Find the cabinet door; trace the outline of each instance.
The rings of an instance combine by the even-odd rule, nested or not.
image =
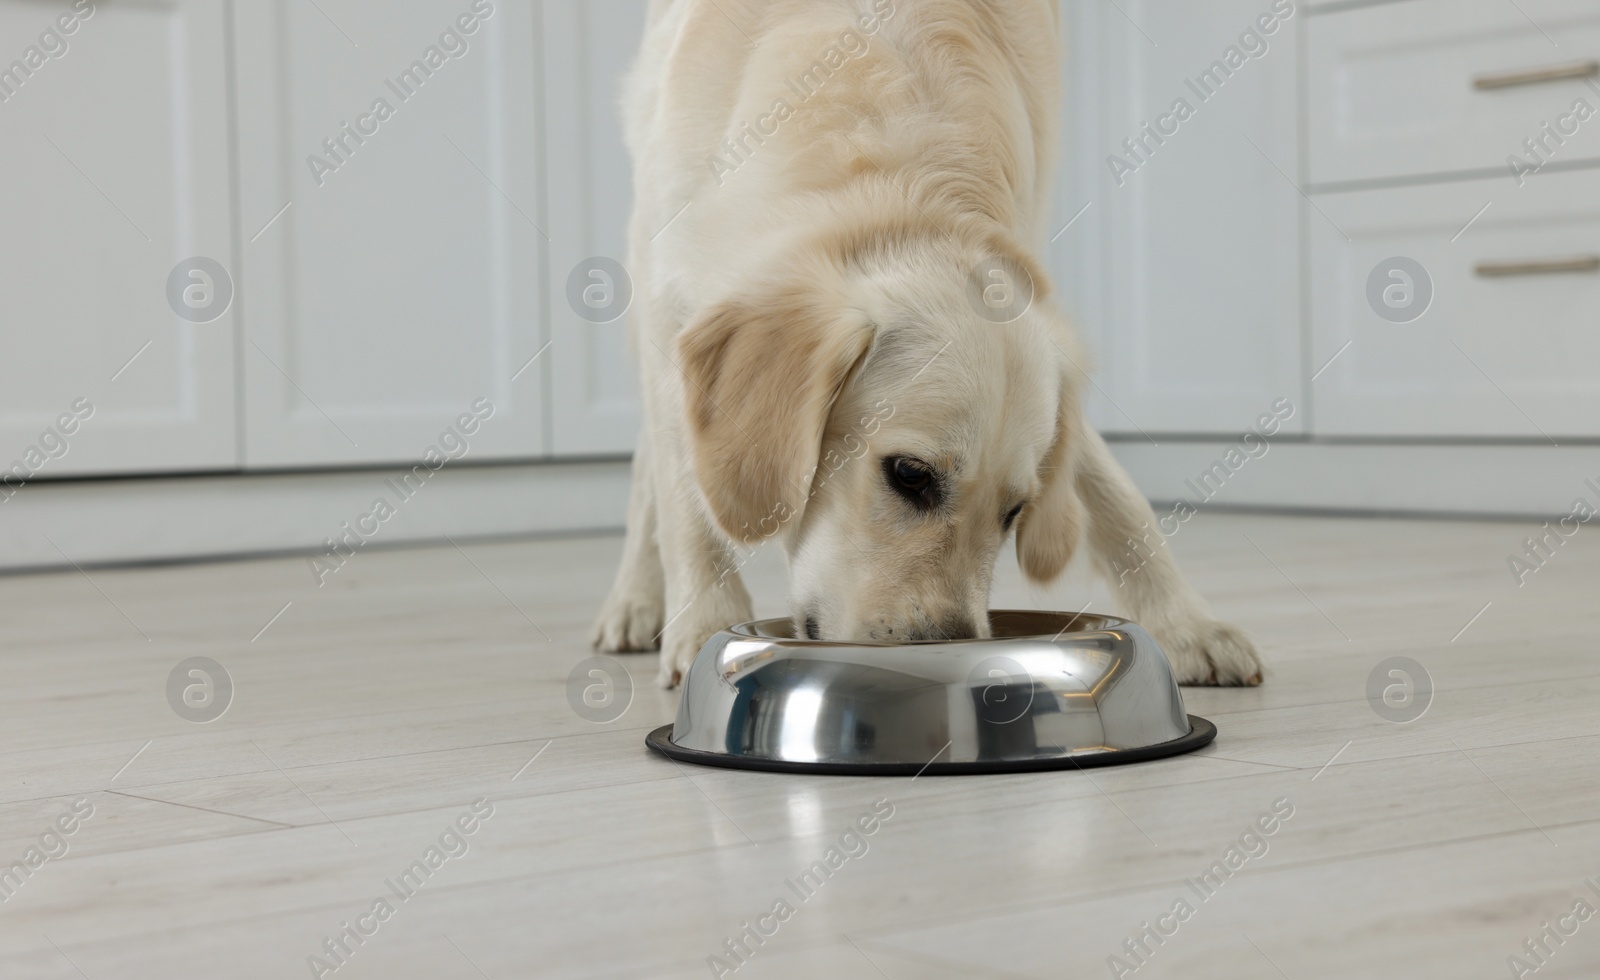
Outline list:
[[[642,37],[646,11],[645,0],[555,0],[542,4],[551,246],[548,303],[552,342],[545,364],[551,392],[552,452],[563,457],[630,452],[640,424],[638,373],[627,346],[628,302],[634,285],[626,267],[626,226],[632,202],[632,170],[623,142],[619,102],[623,77],[631,64]]]
[[[0,182],[0,399],[0,470],[19,465],[39,478],[68,475],[223,469],[237,466],[233,304],[223,0],[137,0],[115,3],[39,3],[2,0],[0,9],[0,163],[7,178]]]
[[[1095,156],[1105,124],[1100,96],[1105,81],[1099,75],[1107,36],[1103,18],[1118,16],[1113,9],[1092,0],[1072,0],[1062,5],[1059,43],[1062,56],[1059,68],[1062,97],[1058,127],[1051,218],[1043,229],[1042,257],[1055,288],[1054,304],[1071,319],[1099,387],[1090,386],[1084,394],[1084,410],[1091,425],[1103,432],[1128,424],[1108,403],[1104,390],[1109,332],[1105,308],[1104,204],[1100,201],[1102,160]]]
[[[1103,38],[1093,75],[1100,87],[1078,86],[1075,102],[1092,101],[1100,121],[1097,137],[1071,151],[1099,173],[1097,196],[1089,203],[1102,230],[1104,338],[1096,377],[1109,407],[1100,417],[1108,431],[1237,434],[1282,396],[1300,402],[1302,333],[1298,240],[1301,217],[1295,90],[1300,16],[1281,17],[1263,0],[1131,0],[1097,14]],[[1271,34],[1259,27],[1264,16],[1273,17]],[[1306,413],[1300,412],[1287,427],[1297,429]]]
[[[536,37],[530,5],[491,0],[393,0],[380,4],[341,0],[254,0],[236,5],[244,315],[241,360],[246,387],[245,461],[252,468],[415,460],[479,399],[489,399],[495,414],[471,439],[470,458],[528,457],[543,454],[541,407],[539,273],[546,233],[539,205]]]

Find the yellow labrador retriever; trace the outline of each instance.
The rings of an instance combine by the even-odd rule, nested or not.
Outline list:
[[[1147,503],[1079,412],[1083,360],[1066,318],[1046,300],[1046,282],[1035,258],[1042,246],[1057,103],[1058,11],[1046,0],[653,0],[647,34],[624,96],[627,133],[636,172],[630,255],[636,298],[632,316],[648,417],[638,444],[623,561],[594,633],[597,647],[612,651],[660,649],[660,682],[675,685],[708,635],[752,615],[737,567],[765,539],[780,540],[789,557],[794,628],[815,638],[900,641],[983,636],[994,560],[1014,527],[1019,564],[1032,581],[1054,580],[1083,538],[1102,569],[1156,522]],[[1162,548],[1121,584],[1122,611],[1155,633],[1184,683],[1259,684],[1263,668],[1248,638],[1215,618]]]

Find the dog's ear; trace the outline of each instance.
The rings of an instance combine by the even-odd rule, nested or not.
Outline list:
[[[768,535],[803,512],[820,454],[823,434],[833,403],[856,365],[869,349],[874,330],[860,311],[827,307],[802,294],[788,291],[764,300],[721,304],[682,332],[677,340],[678,360],[685,377],[684,400],[693,467],[712,518],[736,542]]]
[[[1058,577],[1071,560],[1083,531],[1084,511],[1076,489],[1077,474],[1074,457],[1083,422],[1078,398],[1077,369],[1069,364],[1064,370],[1057,412],[1055,438],[1040,467],[1041,491],[1019,514],[1016,535],[1016,549],[1019,565],[1028,579],[1045,585]]]

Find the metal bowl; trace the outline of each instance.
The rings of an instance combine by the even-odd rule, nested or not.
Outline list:
[[[796,639],[789,619],[770,619],[738,625],[713,636],[700,651],[684,679],[677,721],[650,732],[646,745],[674,760],[724,767],[823,774],[911,775],[1010,772],[1113,765],[1176,755],[1207,745],[1217,733],[1210,721],[1187,714],[1169,662],[1150,635],[1129,620],[1084,613],[991,610],[991,639],[897,643]]]

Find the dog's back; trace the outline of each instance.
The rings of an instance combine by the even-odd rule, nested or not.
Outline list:
[[[689,200],[722,217],[746,218],[788,195],[850,181],[864,154],[885,161],[886,169],[914,169],[929,198],[919,205],[981,211],[1031,246],[1037,244],[1046,205],[1058,91],[1057,10],[1048,0],[994,4],[955,0],[660,0],[652,5],[646,39],[625,90],[626,129],[634,163],[642,232],[651,237]]]

